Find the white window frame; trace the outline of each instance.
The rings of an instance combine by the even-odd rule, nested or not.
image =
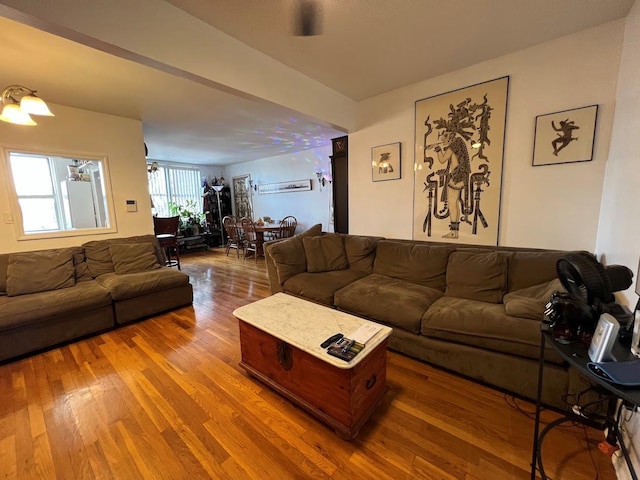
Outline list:
[[[202,191],[202,181],[199,168],[195,167],[166,164],[159,163],[157,171],[148,174],[149,191],[151,196],[155,214],[160,217],[167,217],[172,215],[169,212],[169,203],[171,202],[184,206],[187,200],[192,200],[196,202],[199,207],[199,211],[202,211],[203,206]],[[183,175],[190,176],[191,185],[176,186],[175,181],[177,175]]]
[[[51,149],[25,148],[6,146],[0,149],[0,158],[4,170],[7,190],[15,234],[17,241],[25,241],[52,238],[62,238],[91,235],[97,235],[117,232],[117,228],[109,169],[108,156],[93,153],[64,151]],[[30,156],[77,158],[101,162],[101,167],[103,174],[104,195],[106,199],[106,212],[109,222],[108,227],[102,227],[66,230],[53,230],[38,232],[25,232],[23,225],[23,219],[17,193],[15,188],[10,159],[12,153]],[[54,192],[56,187],[54,184]]]

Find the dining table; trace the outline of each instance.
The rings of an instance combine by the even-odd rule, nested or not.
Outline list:
[[[264,236],[265,232],[278,233],[280,229],[280,223],[264,223],[260,225],[256,223],[255,225],[256,237],[256,256],[264,256],[263,243],[264,245]],[[242,231],[242,227],[241,223],[237,223],[237,227]]]

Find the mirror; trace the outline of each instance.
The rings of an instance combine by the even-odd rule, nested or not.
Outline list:
[[[106,158],[72,157],[28,152],[8,151],[9,180],[14,194],[13,202],[20,215],[14,215],[20,237],[24,238],[94,234],[97,230],[114,231],[113,216],[108,199]]]

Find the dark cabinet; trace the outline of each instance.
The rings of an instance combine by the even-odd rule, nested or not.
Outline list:
[[[331,165],[333,185],[333,207],[334,229],[336,233],[348,233],[349,227],[348,183],[348,136],[332,139],[333,154],[331,156]]]

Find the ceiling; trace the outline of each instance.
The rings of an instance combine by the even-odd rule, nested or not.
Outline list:
[[[296,0],[167,0],[173,5],[284,64],[356,101],[361,100],[625,16],[634,0],[360,0],[315,0],[322,3],[322,35],[310,37],[293,37]],[[150,158],[198,164],[225,165],[290,153],[329,144],[330,139],[345,133],[326,123],[272,103],[219,90],[216,86],[158,70],[4,18],[0,17],[0,59],[12,69],[0,68],[0,88],[15,83],[38,89],[47,102],[142,120]]]

